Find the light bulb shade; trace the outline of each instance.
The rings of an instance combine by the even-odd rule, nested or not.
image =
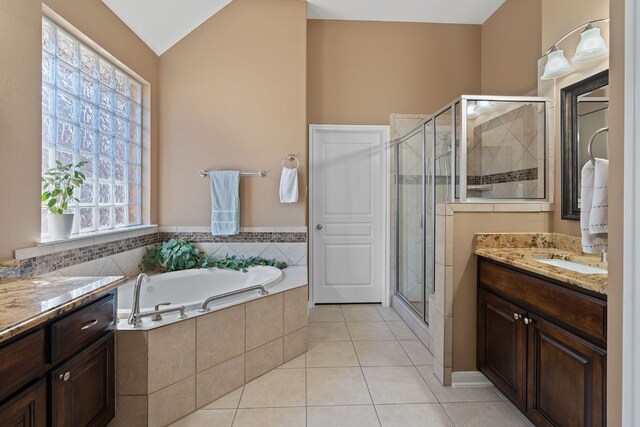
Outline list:
[[[575,63],[582,63],[592,61],[606,56],[609,52],[605,42],[601,35],[600,29],[595,27],[586,30],[581,33],[581,39],[576,50],[575,56],[571,59]]]
[[[476,102],[476,107],[475,109],[478,113],[485,112],[491,109],[491,102],[487,100],[480,100]]]
[[[554,50],[548,54],[546,63],[543,75],[541,78],[543,80],[550,80],[567,75],[573,71],[573,69],[570,65],[564,54],[563,50]]]
[[[480,113],[477,108],[476,103],[475,101],[468,101],[467,104],[467,117],[470,118],[474,118],[479,117]]]

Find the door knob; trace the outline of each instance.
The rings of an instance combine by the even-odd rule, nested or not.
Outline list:
[[[67,373],[61,374],[59,375],[59,379],[60,379],[66,382],[67,381],[69,380],[71,375],[70,372],[65,372]]]
[[[323,225],[321,224],[317,224],[316,227],[317,230],[321,230],[323,229]]]

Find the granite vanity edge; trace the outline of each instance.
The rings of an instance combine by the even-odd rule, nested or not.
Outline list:
[[[91,290],[79,296],[64,302],[62,304],[37,313],[30,317],[27,317],[20,321],[7,326],[0,329],[0,344],[14,337],[39,326],[56,317],[72,310],[116,288],[128,280],[125,276],[115,276],[114,280],[101,287]],[[39,278],[36,277],[28,279],[33,280],[38,280]]]
[[[475,254],[501,263],[515,267],[549,278],[559,281],[590,291],[605,295],[607,295],[607,289],[608,277],[605,275],[587,275],[562,269],[561,273],[557,267],[549,265],[538,263],[534,261],[526,262],[526,258],[516,257],[511,257],[504,254],[510,251],[517,254],[519,248],[497,248],[493,249],[475,249]]]

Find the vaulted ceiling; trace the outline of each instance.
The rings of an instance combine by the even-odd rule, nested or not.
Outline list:
[[[315,19],[414,22],[450,23],[463,24],[482,24],[506,0],[308,0],[308,19]],[[156,54],[160,55],[232,1],[228,0],[150,0],[102,0],[112,11],[136,33]]]

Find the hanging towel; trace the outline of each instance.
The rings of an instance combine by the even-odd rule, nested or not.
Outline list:
[[[597,158],[594,170],[594,179],[593,198],[591,208],[589,226],[589,232],[592,234],[608,234],[608,228],[608,160]]]
[[[240,229],[239,224],[239,179],[240,175],[239,171],[210,171],[212,208],[211,219],[211,231],[214,236],[222,236],[235,235],[239,234]]]
[[[604,240],[601,235],[591,233],[590,230],[592,204],[594,199],[595,165],[589,160],[584,166],[581,173],[581,204],[580,221],[583,252],[588,253],[599,253],[606,249]]]
[[[280,187],[279,191],[280,199],[281,203],[296,203],[298,200],[298,172],[297,168],[291,168],[283,167],[280,183]]]

